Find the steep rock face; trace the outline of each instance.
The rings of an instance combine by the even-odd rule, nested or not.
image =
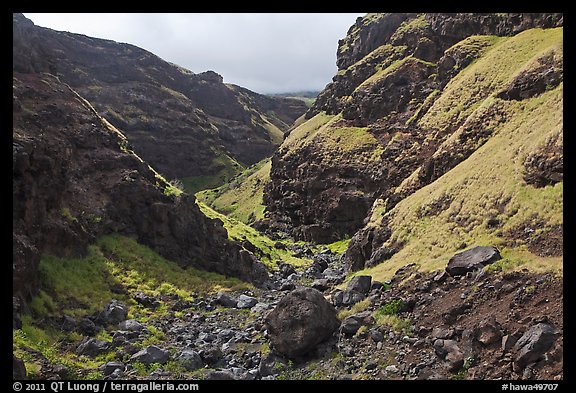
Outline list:
[[[97,111],[112,124],[124,132],[136,152],[168,179],[204,176],[232,176],[244,166],[250,165],[270,155],[282,141],[283,133],[307,108],[300,100],[264,96],[240,87],[223,83],[223,77],[212,71],[196,74],[163,60],[149,52],[132,45],[38,27],[20,14],[15,14],[13,20],[13,69],[18,72],[48,72],[59,77],[92,103]]]
[[[101,234],[115,232],[136,237],[139,241],[156,249],[159,253],[184,265],[192,265],[249,280],[261,281],[266,273],[253,256],[238,245],[229,241],[220,221],[206,218],[197,207],[193,196],[179,193],[135,154],[126,148],[127,139],[97,113],[90,104],[68,86],[49,74],[24,73],[13,72],[13,277],[14,295],[26,299],[35,290],[37,282],[37,267],[41,253],[48,253],[60,256],[81,256],[84,252],[87,244]]]
[[[536,80],[550,81],[545,90],[553,89],[562,79],[561,52],[547,47],[552,44],[547,38],[527,38],[513,50],[525,51],[509,64],[495,61],[493,75],[470,76],[466,86],[461,86],[460,94],[453,93],[456,79],[496,46],[505,45],[500,36],[511,36],[530,28],[550,28],[563,25],[563,14],[367,14],[351,27],[346,38],[339,42],[338,57],[339,72],[320,94],[306,116],[309,120],[292,131],[272,159],[272,167],[264,198],[270,216],[259,224],[264,228],[290,232],[297,238],[322,242],[334,241],[353,234],[369,221],[369,212],[374,202],[380,199],[388,211],[413,192],[434,181],[468,157],[490,138],[496,126],[506,122],[503,109],[497,105],[477,106],[498,92]],[[350,249],[349,255],[361,256],[361,261],[349,261],[349,266],[362,267],[367,260],[381,261],[381,256],[391,256],[403,243],[394,241],[386,230],[376,236],[371,228],[361,231],[377,243],[363,238],[363,251]],[[546,77],[535,77],[528,69],[513,83],[524,65],[528,67],[547,48],[549,53],[533,67],[540,74],[551,67],[554,71]],[[446,114],[440,121],[440,111]]]

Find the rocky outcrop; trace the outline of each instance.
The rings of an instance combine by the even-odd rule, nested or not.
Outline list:
[[[332,336],[332,335],[340,325],[334,307],[327,302],[319,291],[311,288],[306,288],[293,291],[282,299],[271,313],[266,317],[265,322],[271,342],[275,350],[289,358],[301,357],[314,349],[318,344]]]
[[[87,245],[99,235],[115,232],[136,237],[141,242],[154,248],[162,255],[183,265],[191,265],[248,280],[263,281],[267,272],[253,255],[227,239],[227,234],[220,221],[206,218],[200,211],[192,196],[180,193],[126,147],[126,138],[106,121],[80,96],[57,78],[48,74],[23,74],[15,72],[13,76],[13,229],[13,283],[15,296],[26,299],[37,289],[37,266],[42,252],[67,257],[84,255]]]
[[[418,14],[370,14],[358,19],[345,38],[339,42],[337,63],[339,71],[318,97],[314,105],[307,113],[308,122],[294,131],[298,136],[288,138],[273,157],[269,183],[265,190],[264,201],[270,213],[260,225],[273,231],[289,232],[298,239],[329,242],[355,234],[366,222],[370,208],[376,199],[384,200],[387,212],[408,195],[439,178],[472,154],[489,139],[498,123],[507,121],[497,106],[481,106],[474,116],[457,116],[441,125],[426,117],[454,79],[495,44],[498,36],[512,36],[527,29],[557,27],[563,24],[562,14]],[[524,91],[522,97],[530,97],[558,85],[562,79],[562,61],[559,52],[553,50],[523,71],[506,87],[500,81],[504,94],[517,95],[516,91]],[[470,95],[479,102],[497,91],[488,83],[478,83],[470,89]],[[376,242],[364,260],[347,263],[361,269],[366,261],[381,262],[382,258],[373,258],[382,245]],[[335,116],[315,130],[311,126],[324,116]],[[468,105],[457,99],[449,110],[453,112]],[[392,255],[398,244],[380,252]],[[350,249],[348,255],[367,254]],[[310,124],[311,131],[302,132],[306,124]],[[361,236],[371,236],[367,229]],[[365,240],[353,244],[373,242]],[[357,149],[348,148],[353,143]]]
[[[301,100],[264,96],[240,87],[223,83],[223,77],[215,72],[209,71],[197,74],[165,61],[147,51],[131,45],[38,27],[19,13],[13,16],[13,69],[20,73],[47,72],[57,76],[91,102],[98,112],[127,136],[133,149],[147,162],[169,179],[196,176],[212,176],[223,173],[230,177],[241,170],[234,160],[248,166],[270,155],[281,142],[283,133],[307,108]]]
[[[480,269],[487,265],[495,262],[501,258],[500,254],[497,248],[492,246],[477,246],[468,250],[458,253],[451,258],[450,259],[446,268],[446,272],[452,276],[460,276],[472,271]]]

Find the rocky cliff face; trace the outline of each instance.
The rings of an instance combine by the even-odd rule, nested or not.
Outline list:
[[[195,204],[194,197],[180,192],[170,185],[127,147],[127,139],[95,111],[87,101],[55,76],[45,73],[21,73],[15,71],[13,75],[13,281],[14,295],[26,299],[36,290],[38,261],[42,253],[64,256],[79,256],[84,254],[88,243],[100,235],[113,232],[131,236],[184,266],[191,265],[261,283],[266,276],[263,265],[259,264],[253,255],[241,249],[239,245],[229,241],[220,221],[206,218]]]
[[[163,60],[149,52],[131,45],[38,27],[19,13],[13,17],[13,69],[18,72],[48,72],[57,76],[91,102],[97,111],[113,125],[125,133],[135,151],[168,179],[218,175],[228,177],[240,171],[242,166],[250,165],[270,155],[282,141],[284,131],[307,109],[301,100],[264,96],[237,86],[223,83],[223,77],[212,71],[196,74]]]
[[[299,239],[328,242],[352,235],[370,221],[375,202],[389,210],[412,193],[431,183],[469,157],[493,135],[496,125],[507,123],[505,111],[501,105],[489,105],[493,98],[506,100],[507,94],[529,96],[537,89],[541,95],[562,83],[562,57],[557,46],[562,32],[546,33],[563,24],[562,14],[367,14],[351,27],[346,38],[339,42],[337,65],[340,69],[305,116],[310,119],[293,131],[272,159],[271,180],[267,187],[264,199],[269,211],[269,219],[262,222],[262,227],[290,232]],[[366,227],[354,238],[348,254],[350,270],[361,268],[367,260],[382,261],[402,247],[401,239],[394,240],[385,222],[390,217],[379,217],[378,230]],[[494,60],[489,70],[472,70],[472,66],[500,45],[518,53],[508,53],[507,62]],[[557,155],[547,165],[551,168],[562,160]],[[502,36],[519,36],[518,42],[507,41]],[[525,37],[518,33],[538,27]]]

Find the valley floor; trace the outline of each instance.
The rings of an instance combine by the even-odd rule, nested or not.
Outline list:
[[[45,258],[41,267],[45,288],[31,304],[31,312],[22,314],[22,328],[14,330],[14,353],[24,360],[29,377],[40,379],[66,378],[97,379],[302,379],[315,380],[354,379],[538,379],[557,380],[563,378],[563,279],[555,274],[508,270],[499,263],[455,279],[439,272],[418,272],[415,265],[407,265],[383,283],[373,282],[363,297],[342,301],[342,294],[347,291],[341,256],[328,250],[293,244],[288,246],[295,258],[305,256],[314,262],[300,268],[281,262],[266,288],[256,288],[236,280],[192,270],[187,272],[131,239],[113,236],[100,239],[84,262],[90,266],[92,277],[103,276],[89,285],[64,289],[62,280],[74,281],[72,275],[82,275],[74,261]],[[265,317],[291,289],[309,285],[319,290],[336,305],[342,326],[331,338],[314,349],[306,359],[286,359],[272,349],[264,324]],[[515,344],[531,339],[539,343],[522,356],[523,348]]]

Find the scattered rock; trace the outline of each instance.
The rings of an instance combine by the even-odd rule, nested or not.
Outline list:
[[[489,264],[493,263],[501,258],[500,254],[497,248],[492,246],[477,246],[467,250],[456,254],[450,259],[446,268],[447,273],[452,276],[458,276],[465,275],[467,272],[479,269]]]
[[[205,380],[233,380],[237,379],[234,373],[230,370],[218,370],[214,371],[211,371],[205,375]]]
[[[144,307],[154,309],[160,306],[161,302],[154,297],[146,294],[142,292],[135,292],[134,294],[133,292],[133,297],[136,302],[144,306]]]
[[[152,345],[145,348],[135,354],[130,358],[131,362],[140,362],[146,365],[149,365],[153,363],[165,364],[169,358],[169,352],[160,348],[156,346]]]
[[[76,329],[77,325],[76,321],[71,317],[67,315],[63,315],[59,322],[61,331],[62,330],[68,332],[74,331]]]
[[[507,352],[511,350],[514,346],[518,340],[518,339],[519,338],[514,335],[506,335],[502,337],[501,346],[501,348],[503,352]]]
[[[128,307],[119,301],[115,299],[108,303],[105,307],[103,311],[102,316],[105,322],[114,325],[126,320],[128,312]]]
[[[105,376],[109,376],[114,373],[117,371],[115,370],[120,370],[120,373],[124,372],[126,368],[125,364],[121,362],[113,361],[112,362],[108,362],[106,363],[102,366],[100,368]]]
[[[340,329],[341,332],[347,335],[353,335],[358,331],[361,326],[361,325],[360,321],[353,316],[347,316],[342,322]]]
[[[202,359],[199,353],[193,350],[189,349],[185,349],[176,355],[175,358],[176,362],[184,367],[188,371],[193,371],[199,368],[203,367]]]
[[[269,353],[261,358],[259,365],[258,370],[261,376],[264,377],[276,374],[285,368],[286,364],[283,359],[271,353]]]
[[[250,308],[254,306],[259,302],[256,298],[242,294],[238,298],[236,305],[237,308],[242,309],[246,308]]]
[[[478,336],[478,341],[484,345],[484,346],[488,346],[494,343],[501,341],[502,336],[502,332],[500,326],[492,315],[489,319],[481,323],[479,327]]]
[[[518,340],[514,346],[514,350],[517,352],[514,362],[515,369],[522,370],[528,365],[539,360],[552,346],[556,339],[557,334],[555,329],[550,325],[546,323],[538,323],[526,331],[522,337]]]
[[[270,305],[266,303],[260,302],[257,303],[252,307],[250,311],[253,313],[260,314],[264,312],[269,309]]]
[[[24,362],[20,359],[13,355],[13,380],[21,380],[26,379],[26,370]]]
[[[124,331],[128,331],[137,332],[141,331],[145,329],[145,325],[133,319],[132,319],[121,322],[118,327]]]
[[[311,288],[303,288],[294,291],[282,298],[276,307],[265,319],[265,324],[272,344],[278,352],[292,358],[304,355],[314,349],[316,345],[330,337],[338,328],[340,324],[336,316],[336,311],[332,305],[326,301],[320,292]]]
[[[385,371],[389,373],[398,374],[400,371],[396,365],[388,365],[390,366],[386,366]]]
[[[432,338],[439,339],[449,339],[453,337],[454,335],[454,329],[450,328],[435,327],[432,331],[431,336]]]
[[[76,328],[77,331],[81,334],[87,336],[94,336],[100,329],[91,319],[87,318],[83,318],[78,324]]]
[[[455,372],[459,370],[463,366],[464,362],[464,354],[459,347],[457,342],[454,340],[448,340],[438,339],[434,342],[433,346],[437,355],[448,363],[448,372]]]
[[[213,366],[219,362],[222,358],[223,354],[221,350],[218,346],[213,346],[199,352],[202,358],[209,366]]]
[[[231,296],[224,292],[218,292],[216,296],[216,303],[222,306],[227,308],[231,308],[236,307],[237,301],[238,300],[233,299]]]
[[[372,276],[361,275],[360,276],[356,276],[352,278],[347,287],[347,291],[354,291],[362,294],[367,295],[370,290],[372,281]]]
[[[322,292],[330,288],[331,286],[328,280],[328,279],[323,278],[325,279],[317,279],[312,282],[311,287]]]
[[[440,272],[434,276],[433,281],[436,283],[443,283],[448,277],[449,276],[447,272],[446,271],[442,271]]]
[[[79,355],[83,355],[87,356],[94,357],[106,351],[110,348],[110,343],[92,338],[85,338],[78,346],[76,352]]]

